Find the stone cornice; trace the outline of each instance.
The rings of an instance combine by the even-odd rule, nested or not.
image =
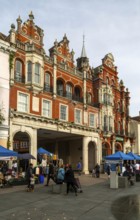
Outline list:
[[[0,51],[7,53],[10,53],[11,51],[15,52],[17,50],[15,48],[11,47],[9,43],[2,40],[0,40]]]
[[[58,126],[58,128],[66,130],[71,130],[69,129],[74,128],[80,130],[91,132],[97,132],[97,133],[99,132],[97,128],[93,128],[82,125],[76,124],[73,122],[65,122],[61,121],[58,119],[51,119],[43,117],[33,115],[25,114],[27,113],[22,113],[12,110],[11,109],[10,115],[11,121],[14,118],[20,118],[24,119],[33,120],[37,122],[41,122],[44,123],[44,122],[48,124],[53,124]]]

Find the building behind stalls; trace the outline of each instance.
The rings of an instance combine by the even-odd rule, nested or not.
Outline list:
[[[55,41],[53,46],[49,50],[49,55],[47,55],[44,48],[43,39],[44,34],[42,29],[35,24],[34,20],[34,16],[31,12],[27,21],[23,23],[20,17],[17,18],[17,30],[14,25],[11,25],[10,35],[8,36],[10,45],[16,49],[10,70],[10,138],[11,148],[19,152],[29,152],[36,157],[38,148],[42,147],[64,159],[64,163],[70,163],[74,166],[81,160],[84,173],[91,171],[97,162],[101,164],[104,156],[119,150],[125,151],[133,142],[133,137],[129,132],[129,102],[130,98],[129,91],[125,87],[122,80],[119,82],[117,68],[114,64],[114,58],[111,53],[107,54],[102,60],[102,64],[96,68],[92,68],[89,63],[89,60],[86,54],[84,41],[81,56],[77,60],[77,65],[74,64],[74,51],[69,49],[69,41],[66,34],[60,42]]]
[[[9,147],[9,94],[10,88],[9,84],[10,76],[10,67],[9,69],[10,62],[10,58],[15,51],[15,47],[14,49],[11,45],[10,47],[9,39],[4,34],[0,33],[0,145],[4,146],[5,147]]]
[[[131,151],[139,155],[140,155],[140,113],[139,111],[139,115],[135,116],[136,117],[131,117],[130,124],[130,128],[131,134],[133,134],[134,137],[133,144],[130,146],[131,147],[126,150]]]

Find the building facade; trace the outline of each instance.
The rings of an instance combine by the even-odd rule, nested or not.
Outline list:
[[[117,68],[114,64],[114,59],[113,55],[109,52],[102,60],[102,65],[101,65],[94,69],[94,74],[93,85],[95,98],[94,102],[99,108],[99,127],[101,131],[101,135],[100,135],[102,142],[102,158],[107,155],[113,153],[117,151],[121,151],[126,152],[128,148],[132,145],[134,139],[134,135],[130,130],[130,118],[129,114],[130,100],[130,95],[128,89],[129,88],[125,88],[123,81],[119,79],[118,75]]]
[[[9,83],[10,79],[10,75],[9,60],[15,50],[10,44],[6,36],[2,34],[0,34],[0,145],[7,147],[9,146],[9,96],[10,88]]]
[[[134,137],[133,142],[130,147],[131,148],[126,149],[129,151],[131,151],[136,154],[140,155],[140,113],[139,111],[139,115],[134,117],[131,117],[130,123],[130,127],[131,133],[132,133]]]
[[[122,81],[118,82],[118,74],[117,69],[114,65],[114,59],[112,54],[107,54],[102,61],[102,65],[94,69],[90,67],[85,49],[84,41],[81,56],[77,60],[76,66],[74,60],[74,50],[70,51],[69,44],[66,34],[60,42],[55,41],[53,47],[49,49],[49,55],[47,55],[44,48],[43,39],[44,34],[42,29],[35,24],[33,14],[31,12],[27,21],[23,23],[19,16],[17,20],[17,29],[12,24],[9,37],[9,42],[16,50],[12,58],[10,72],[10,142],[13,149],[19,152],[29,152],[36,157],[38,148],[43,147],[64,160],[64,163],[71,163],[75,166],[79,160],[82,162],[84,174],[90,172],[97,162],[101,163],[103,156],[114,152],[118,150],[124,151],[126,146],[130,144],[132,138],[128,135],[129,127],[129,93],[127,88],[126,91]]]

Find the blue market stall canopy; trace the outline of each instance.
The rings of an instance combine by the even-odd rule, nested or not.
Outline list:
[[[39,148],[37,152],[40,154],[47,154],[48,156],[52,156],[53,154],[48,151],[47,150],[43,148]]]
[[[36,158],[32,155],[28,153],[24,153],[22,154],[18,154],[18,159],[23,159],[27,160],[32,159],[36,160]]]
[[[108,160],[133,160],[135,159],[131,156],[120,151],[117,152],[111,155],[106,156],[105,159]]]
[[[6,148],[0,145],[0,157],[6,157],[11,156],[9,157],[13,156],[17,157],[18,153],[14,151],[10,150],[9,150]]]
[[[131,155],[129,156],[133,157],[134,160],[140,160],[140,156],[137,155],[131,152],[130,152],[126,155]]]

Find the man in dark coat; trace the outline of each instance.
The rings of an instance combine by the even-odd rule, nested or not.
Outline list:
[[[98,163],[97,163],[95,167],[95,173],[97,178],[101,177],[100,176],[100,167]]]
[[[53,161],[50,161],[49,166],[49,170],[47,178],[47,184],[44,186],[48,186],[49,184],[50,179],[52,179],[55,183],[54,175],[55,171],[54,173],[54,166],[52,162]]]
[[[69,190],[70,184],[74,190],[75,194],[76,197],[77,195],[77,190],[75,184],[74,172],[73,171],[71,166],[70,164],[66,170],[65,175],[65,181],[67,185],[67,187],[66,196],[69,192]]]
[[[28,184],[28,186],[26,187],[30,188],[30,180],[33,174],[33,165],[34,164],[30,163],[28,168],[27,169],[26,173],[26,177]]]

